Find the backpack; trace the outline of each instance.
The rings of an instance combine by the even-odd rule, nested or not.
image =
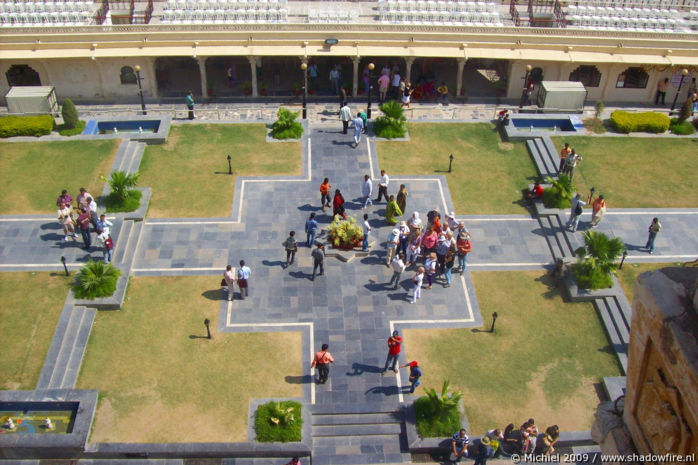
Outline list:
[[[582,214],[583,213],[583,209],[581,204],[582,203],[578,202],[575,208],[574,212],[575,216],[578,216]]]

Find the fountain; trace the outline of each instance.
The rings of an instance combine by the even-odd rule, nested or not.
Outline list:
[[[116,127],[113,127],[113,132],[114,134],[118,134],[118,131]]]
[[[143,133],[143,129],[142,126],[140,126],[138,127],[138,131],[141,135]]]
[[[49,405],[31,402],[12,402],[8,403],[0,403],[0,418],[3,428],[0,433],[29,434],[68,434],[72,432],[77,410],[77,403],[69,402],[54,402]]]

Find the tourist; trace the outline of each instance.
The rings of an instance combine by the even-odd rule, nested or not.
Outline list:
[[[339,65],[335,65],[331,70],[329,75],[329,79],[331,83],[333,92],[335,95],[339,95],[340,86],[339,83],[340,78]]]
[[[248,283],[251,273],[250,267],[246,266],[244,259],[239,262],[240,267],[237,271],[238,275],[237,274],[238,279],[237,280],[240,291],[240,295],[242,300],[249,295],[248,291],[249,287],[249,283]]]
[[[369,204],[373,206],[373,202],[371,197],[372,193],[372,181],[367,173],[364,178],[364,181],[362,185],[362,195],[364,199],[363,209],[367,208]]]
[[[572,233],[576,231],[578,226],[579,220],[583,212],[583,207],[588,204],[582,200],[580,193],[576,193],[571,202],[570,218],[566,224],[566,228],[571,229]]]
[[[467,262],[467,256],[472,250],[472,245],[470,239],[470,233],[464,228],[458,229],[458,234],[456,242],[456,252],[458,259],[458,269],[461,274],[466,270]]]
[[[413,395],[415,388],[421,384],[420,379],[423,373],[418,365],[418,361],[412,361],[402,365],[399,367],[402,368],[409,367],[410,370],[409,375],[410,388],[409,393]]]
[[[291,264],[293,264],[297,250],[297,243],[295,237],[295,231],[289,231],[289,237],[284,241],[283,245],[286,252],[286,268]]]
[[[400,232],[398,228],[394,228],[391,232],[388,237],[386,247],[387,251],[386,260],[386,267],[389,267],[391,263],[393,258],[396,254],[397,248],[399,242],[399,238]]]
[[[307,69],[308,69],[308,75],[310,83],[310,88],[312,89],[316,89],[317,87],[318,67],[316,63],[310,63]]]
[[[347,134],[349,124],[352,118],[351,117],[351,111],[349,107],[345,103],[340,109],[339,115],[342,122],[343,128],[343,134]]]
[[[419,212],[414,211],[412,216],[408,222],[408,226],[410,227],[411,233],[414,235],[418,229],[419,230],[419,234],[421,234],[422,225],[422,221],[419,216]]]
[[[418,234],[411,234],[407,250],[406,266],[408,267],[416,263],[416,262],[419,257],[421,249],[421,235],[417,233]]]
[[[72,207],[62,201],[57,212],[59,222],[63,228],[64,236],[64,241],[67,241],[71,236],[74,241],[77,236],[75,229],[75,220],[74,220]]]
[[[305,224],[306,240],[306,247],[312,247],[315,241],[317,230],[319,226],[317,221],[315,218],[315,212],[311,212],[309,217]]]
[[[473,465],[486,465],[487,458],[489,458],[492,453],[490,437],[484,436],[475,444],[473,453],[475,461]]]
[[[435,252],[431,252],[425,262],[425,268],[428,285],[427,289],[432,289],[434,278],[436,274],[438,261],[437,259],[437,255]]]
[[[400,209],[396,201],[394,195],[390,195],[386,209],[386,223],[389,225],[393,225],[397,224],[398,219],[396,218],[402,216],[403,212]]]
[[[99,218],[99,219],[96,220],[95,225],[96,233],[101,234],[103,230],[107,229],[109,227],[113,226],[113,223],[111,221],[107,220],[105,214],[101,214]]]
[[[583,159],[580,157],[573,148],[570,153],[567,157],[563,168],[564,170],[563,174],[567,174],[572,182],[574,170],[579,162]]]
[[[92,197],[92,195],[83,187],[81,187],[79,191],[80,191],[76,199],[78,205],[77,206],[78,210],[80,210],[84,209],[89,211],[89,203],[87,199]]]
[[[451,212],[446,214],[446,224],[449,230],[455,235],[458,228],[459,224],[455,217],[455,212],[451,211]]]
[[[316,352],[315,356],[311,364],[311,368],[317,367],[318,373],[318,384],[323,384],[327,381],[329,373],[329,364],[334,362],[332,355],[328,351],[328,344],[323,344],[320,351]]]
[[[404,88],[402,91],[402,100],[401,107],[407,105],[408,110],[410,107],[411,96],[414,91],[414,90],[411,85],[411,83],[407,82],[409,83],[406,83]]]
[[[596,228],[599,224],[606,212],[606,203],[603,195],[601,195],[592,203],[592,215],[591,228]]]
[[[229,85],[232,89],[236,80],[236,71],[235,64],[232,64],[228,67],[227,72],[227,77],[229,84]]]
[[[368,250],[369,240],[369,236],[371,229],[371,227],[368,220],[368,214],[364,214],[363,217],[363,236],[362,251],[365,251],[364,252]]]
[[[314,280],[318,266],[320,270],[319,275],[324,275],[324,260],[325,254],[324,247],[322,243],[318,242],[315,249],[311,253],[313,260],[313,271],[312,275],[311,280]]]
[[[88,206],[88,213],[90,216],[90,222],[98,233],[97,223],[96,222],[98,218],[97,213],[97,204],[91,196],[86,197],[86,202]]]
[[[447,86],[445,82],[442,81],[441,84],[436,90],[440,99],[445,103],[447,102],[448,95],[449,91]]]
[[[103,253],[104,264],[107,264],[112,261],[113,240],[110,235],[109,228],[105,228],[98,236],[98,239],[102,244],[104,248]]]
[[[382,103],[386,100],[387,93],[390,82],[390,77],[386,74],[381,74],[377,81],[379,85],[379,102]]]
[[[56,201],[56,205],[57,207],[61,207],[62,202],[63,203],[67,206],[71,206],[73,199],[66,189],[63,189],[60,196],[58,197]]]
[[[449,241],[449,247],[447,251],[446,251],[444,267],[444,274],[446,281],[444,287],[448,288],[451,284],[451,272],[453,267],[455,263],[456,247],[452,240],[452,234],[449,232],[447,237]]]
[[[358,147],[360,141],[363,128],[363,120],[359,114],[357,113],[356,117],[352,120],[352,124],[354,131],[353,137],[354,139],[354,148]]]
[[[297,457],[293,457],[290,462],[289,462],[285,465],[301,465],[301,463],[299,457],[295,456]]]
[[[496,429],[489,430],[486,435],[489,438],[492,451],[491,458],[498,458],[501,454],[501,445],[504,440],[504,436],[499,428],[494,428]]]
[[[648,250],[649,254],[653,254],[654,249],[654,245],[655,239],[657,235],[661,228],[661,225],[657,217],[654,217],[648,229],[649,235],[645,248]]]
[[[231,265],[227,265],[224,273],[223,274],[223,280],[222,284],[225,284],[227,287],[228,297],[228,301],[232,301],[234,297],[234,285],[237,279],[236,271]]]
[[[537,180],[534,185],[526,194],[525,199],[527,203],[531,203],[537,199],[542,199],[544,194],[544,190]]]
[[[389,283],[389,285],[394,283],[393,290],[396,290],[398,287],[401,274],[405,269],[405,262],[404,264],[405,256],[403,253],[399,253],[391,262],[391,266],[393,270],[393,274]]]
[[[362,120],[363,124],[363,134],[368,134],[368,126],[367,115],[365,111],[364,110],[360,110],[359,112],[359,116]]]
[[[445,233],[440,234],[438,239],[436,248],[437,260],[437,275],[442,275],[445,271],[445,260],[446,254],[451,245],[451,241]]]
[[[549,456],[555,452],[555,448],[554,447],[558,441],[559,437],[559,427],[556,425],[550,425],[545,431],[543,438],[543,444],[544,446],[542,451],[545,456]]]
[[[522,424],[520,428],[521,436],[523,440],[523,454],[533,453],[535,450],[538,431],[533,419],[533,417]]]
[[[569,143],[564,143],[564,147],[561,149],[560,154],[560,161],[558,169],[558,174],[564,173],[563,172],[567,157],[572,153],[572,149],[569,147]]]
[[[405,184],[401,184],[398,193],[396,197],[396,201],[400,209],[403,213],[406,212],[406,199],[408,195]]]
[[[336,189],[333,200],[333,217],[337,215],[341,215],[343,219],[346,219],[345,207],[344,206],[345,200],[339,189]]]
[[[398,372],[397,366],[399,355],[401,351],[402,338],[399,334],[400,331],[394,330],[391,336],[387,341],[388,349],[388,353],[385,364],[382,374],[383,376],[387,372],[389,365],[392,365],[391,369],[396,373]]]
[[[381,176],[378,187],[378,196],[375,202],[380,202],[384,197],[387,203],[388,199],[388,193],[387,191],[389,183],[389,177],[384,169],[380,171]]]
[[[188,110],[188,118],[189,120],[193,120],[195,118],[194,113],[194,104],[193,93],[190,89],[187,94],[185,98],[185,102]]]
[[[441,225],[440,220],[441,216],[437,209],[435,207],[433,210],[429,211],[427,215],[428,225],[431,225],[434,230],[438,233],[441,231]]]
[[[436,251],[436,247],[439,235],[433,228],[433,226],[428,226],[426,231],[422,237],[422,245],[424,248],[424,252],[426,256]]]
[[[321,203],[322,211],[325,212],[325,208],[331,206],[330,197],[330,192],[331,186],[328,178],[324,178],[323,182],[320,187],[321,197]]]
[[[468,457],[468,450],[469,438],[465,429],[461,428],[458,432],[456,432],[453,436],[451,444],[452,448],[452,453],[450,457],[450,461],[459,461],[463,456]]]
[[[664,80],[660,80],[657,86],[657,92],[655,100],[655,105],[659,105],[661,99],[661,105],[665,107],[665,99],[668,86],[669,82],[669,78],[665,78]]]
[[[90,216],[87,209],[83,208],[80,214],[77,219],[77,222],[80,228],[81,233],[84,243],[84,247],[87,251],[91,246],[90,223]]]
[[[410,229],[407,225],[406,221],[401,221],[399,228],[400,230],[400,240],[398,248],[398,252],[405,254],[407,253],[407,249],[408,247],[411,234]]]
[[[400,89],[401,77],[399,73],[399,71],[394,71],[392,78],[391,85],[391,98],[395,100],[399,98],[400,93]]]
[[[421,297],[421,289],[423,281],[425,274],[425,269],[423,266],[419,266],[413,278],[413,295],[412,299],[410,303],[413,304]]]

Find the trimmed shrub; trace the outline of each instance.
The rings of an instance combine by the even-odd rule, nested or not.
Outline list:
[[[670,130],[673,134],[680,135],[690,135],[695,133],[696,129],[693,124],[689,121],[680,121],[679,118],[671,118]]]
[[[269,402],[258,407],[255,413],[255,426],[257,441],[262,442],[298,442],[302,440],[302,428],[303,420],[301,416],[301,404],[294,401],[284,401],[280,402]]]
[[[273,138],[282,140],[285,139],[296,139],[300,138],[303,132],[303,127],[299,122],[295,121],[299,114],[291,111],[285,108],[279,108],[277,114],[278,120],[273,123],[271,133]]]
[[[679,122],[683,122],[687,120],[691,117],[693,105],[693,99],[689,96],[683,104],[679,112],[678,118]]]
[[[639,132],[662,133],[666,132],[669,128],[670,124],[670,120],[668,116],[663,114],[654,112],[632,113],[618,110],[613,112],[610,119],[611,126],[619,132],[628,134],[632,132]]]
[[[39,116],[10,116],[0,117],[0,138],[5,138],[19,136],[35,136],[37,137],[50,134],[54,127],[55,123],[53,117],[49,115],[41,115]]]
[[[406,124],[406,119],[402,105],[393,99],[382,104],[379,108],[385,114],[375,119],[373,126],[376,136],[391,139],[404,137],[407,131]]]
[[[92,299],[106,297],[113,295],[120,272],[118,268],[114,267],[111,263],[105,264],[99,260],[95,260],[87,263],[79,272],[72,287],[77,299]]]
[[[78,113],[76,107],[70,99],[65,99],[62,106],[61,113],[63,118],[64,124],[67,129],[71,129],[75,128],[78,123]]]

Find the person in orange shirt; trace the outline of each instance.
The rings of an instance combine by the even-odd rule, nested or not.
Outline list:
[[[597,227],[599,223],[603,217],[606,211],[606,203],[603,195],[601,195],[593,202],[592,209],[592,218],[591,227],[593,228]]]
[[[331,186],[328,178],[324,178],[322,185],[320,186],[322,211],[325,212],[325,208],[331,206],[330,199],[330,192]]]
[[[329,373],[329,364],[334,362],[332,355],[328,351],[328,344],[323,344],[320,351],[316,352],[315,356],[311,364],[311,369],[317,366],[318,372],[318,384],[324,384],[327,380]]]
[[[558,170],[559,175],[562,171],[567,157],[572,151],[572,149],[570,148],[568,143],[565,143],[563,148],[561,149],[560,154],[560,162]]]

